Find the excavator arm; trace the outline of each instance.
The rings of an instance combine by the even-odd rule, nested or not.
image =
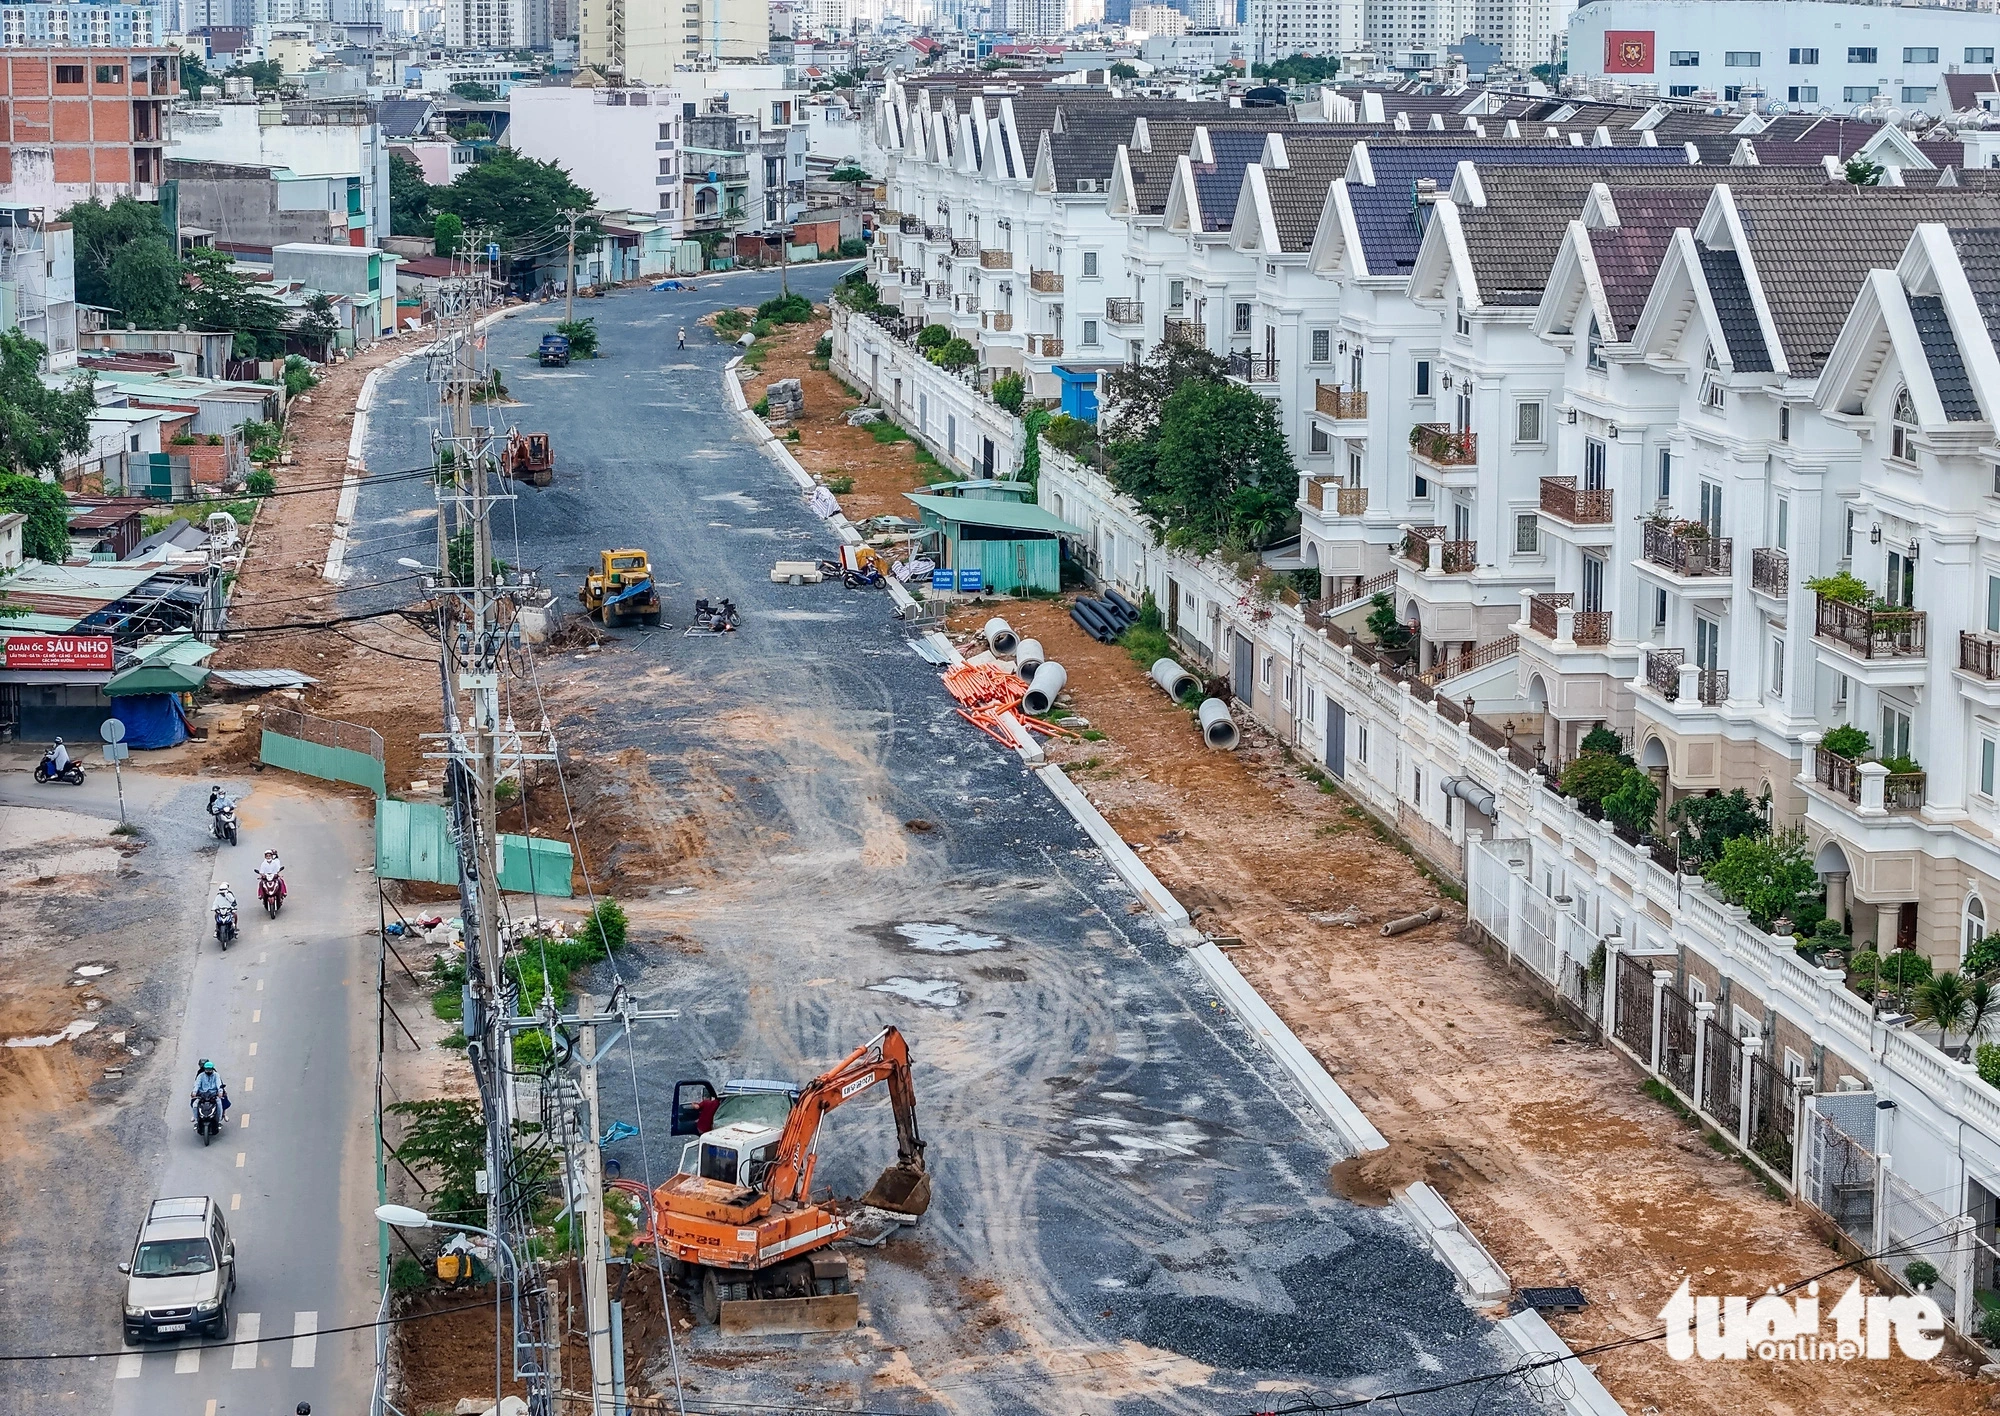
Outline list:
[[[805,1203],[817,1160],[815,1141],[825,1114],[883,1081],[888,1083],[897,1132],[898,1160],[884,1173],[861,1203],[902,1213],[921,1214],[928,1208],[930,1189],[924,1163],[925,1144],[918,1129],[908,1046],[900,1032],[892,1025],[806,1086],[790,1113],[764,1186],[774,1201]]]

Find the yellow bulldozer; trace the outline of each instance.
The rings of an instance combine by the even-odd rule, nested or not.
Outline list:
[[[651,573],[648,553],[642,549],[626,548],[601,551],[601,569],[588,575],[579,597],[590,616],[611,627],[637,622],[651,627],[661,624],[661,601]]]

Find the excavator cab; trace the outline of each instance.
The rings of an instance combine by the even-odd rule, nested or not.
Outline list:
[[[776,1153],[781,1129],[751,1123],[738,1123],[715,1128],[684,1146],[678,1174],[697,1174],[703,1179],[750,1189],[756,1188]]]

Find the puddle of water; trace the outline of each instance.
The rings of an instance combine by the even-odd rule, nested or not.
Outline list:
[[[111,971],[111,966],[106,964],[82,964],[75,967],[74,972],[78,975],[85,977],[96,977],[104,975]]]
[[[944,1008],[956,1008],[964,1003],[963,989],[956,981],[948,979],[914,979],[903,977],[892,977],[879,983],[868,985],[867,990],[896,996],[921,1006]]]
[[[894,925],[893,932],[914,949],[925,953],[956,954],[1001,949],[1007,947],[1007,941],[997,936],[977,932],[950,923],[917,922]]]
[[[51,1035],[18,1037],[6,1039],[4,1045],[9,1048],[34,1047],[47,1047],[73,1040],[99,1027],[98,1021],[79,1019],[68,1024],[60,1031]]]

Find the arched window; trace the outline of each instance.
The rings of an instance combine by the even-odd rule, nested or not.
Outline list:
[[[1968,898],[1964,911],[1961,959],[1965,957],[1987,933],[1986,912],[1981,897],[1975,893]]]
[[[1586,347],[1587,367],[1593,370],[1605,370],[1607,366],[1603,350],[1603,342],[1599,325],[1593,314],[1588,326],[1586,338]]]
[[[1892,457],[1906,461],[1915,461],[1913,439],[1916,432],[1917,419],[1913,404],[1906,386],[1897,391],[1892,417]]]

